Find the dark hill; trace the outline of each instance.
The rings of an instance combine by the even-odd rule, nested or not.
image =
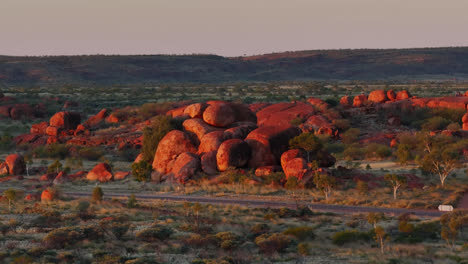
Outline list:
[[[184,83],[188,82],[205,83],[248,81],[326,80],[389,80],[440,79],[468,79],[468,47],[451,48],[391,49],[319,50],[277,53],[255,56],[231,58],[212,55],[152,55],[130,56],[106,56],[102,55],[82,56],[18,57],[0,56],[0,83],[7,85],[61,85],[65,84],[82,85],[147,84],[177,82]]]

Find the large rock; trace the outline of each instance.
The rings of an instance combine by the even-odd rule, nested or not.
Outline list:
[[[119,171],[121,172],[116,172],[114,175],[114,179],[117,180],[122,180],[129,176],[132,173],[128,172],[123,172]]]
[[[5,160],[6,167],[8,168],[8,174],[13,175],[20,175],[24,173],[26,169],[26,165],[23,156],[19,154],[11,154],[6,157]]]
[[[233,109],[235,117],[235,121],[238,122],[251,122],[256,124],[257,122],[257,117],[256,115],[247,105],[238,103],[229,103],[230,107]]]
[[[54,193],[46,189],[46,190],[43,191],[41,195],[41,201],[45,202],[52,201],[55,199],[54,194]]]
[[[106,182],[112,180],[113,178],[112,170],[110,166],[106,163],[99,163],[87,174],[86,178],[91,181],[95,181],[97,180],[101,182]]]
[[[383,103],[387,101],[388,101],[387,93],[383,90],[375,90],[371,92],[368,97],[368,100],[375,103]]]
[[[185,133],[181,131],[177,130],[173,130],[166,134],[160,141],[156,151],[154,160],[152,164],[153,169],[162,175],[166,174],[170,172],[167,168],[169,162],[173,160],[179,155],[184,152],[196,153],[197,149],[192,142],[189,136]]]
[[[109,113],[107,109],[102,109],[99,113],[95,115],[90,117],[87,121],[85,121],[83,125],[88,128],[90,128],[96,126],[101,123],[104,122]]]
[[[230,138],[245,139],[249,133],[258,128],[256,124],[251,122],[241,122],[239,123],[235,123],[234,122],[233,127],[229,128],[224,131],[224,137],[226,138]]]
[[[353,102],[353,98],[350,96],[343,96],[340,100],[340,104],[343,106],[348,107],[348,106],[352,106]]]
[[[46,135],[55,137],[59,136],[60,132],[60,128],[53,126],[48,126],[45,131],[46,133]]]
[[[294,158],[284,163],[283,170],[287,179],[291,177],[295,177],[299,179],[300,180],[302,180],[303,176],[306,174],[309,169],[309,168],[305,159],[300,157],[296,158]]]
[[[61,184],[71,181],[66,172],[65,171],[61,171],[55,178],[53,181],[53,183],[54,185]]]
[[[48,126],[48,122],[42,122],[40,123],[31,125],[30,133],[35,134],[46,134],[46,130]]]
[[[356,107],[360,107],[364,106],[368,99],[367,95],[361,94],[363,95],[358,95],[354,97],[353,102],[353,106]]]
[[[262,126],[251,132],[247,137],[245,141],[248,143],[252,151],[252,156],[249,162],[249,167],[253,168],[257,168],[262,166],[275,165],[279,164],[281,154],[287,150],[289,146],[289,140],[299,135],[301,131],[298,127],[292,126]]]
[[[214,175],[218,173],[217,166],[217,162],[216,157],[217,151],[212,151],[204,153],[201,157],[201,165],[203,172],[204,172],[209,175]]]
[[[61,128],[67,130],[74,130],[81,122],[81,117],[79,113],[71,112],[58,112],[51,117],[49,122],[49,126],[51,126]]]
[[[202,103],[196,103],[188,106],[184,109],[183,113],[191,117],[192,118],[203,118],[203,113],[207,106],[206,104]]]
[[[219,128],[210,125],[206,123],[201,119],[197,118],[192,118],[194,119],[188,119],[183,122],[183,126],[185,130],[193,133],[197,136],[198,140],[201,140],[204,135],[211,132],[219,130]]]
[[[200,159],[198,155],[188,152],[184,152],[179,155],[175,161],[172,167],[172,172],[174,179],[180,183],[185,183],[195,175],[200,170],[201,166]]]
[[[303,150],[299,149],[292,149],[285,152],[281,155],[281,167],[284,168],[289,161],[296,158],[306,158],[305,152]]]
[[[223,131],[214,131],[209,133],[208,133],[201,138],[200,144],[197,153],[201,155],[201,154],[213,151],[217,151],[220,145],[227,139],[229,139],[229,137],[227,137]]]
[[[392,101],[396,100],[396,94],[393,90],[389,90],[388,92],[387,90],[387,98]]]
[[[231,168],[235,168],[244,167],[250,159],[251,154],[251,150],[249,145],[244,141],[240,139],[231,139],[223,142],[220,146],[217,152],[216,156],[218,169],[220,171],[225,171]]]
[[[401,90],[403,91],[399,91],[396,96],[396,100],[402,100],[407,99],[411,97],[411,94],[407,91],[405,90]]]
[[[274,104],[264,108],[257,112],[258,126],[290,126],[292,121],[296,119],[306,119],[311,115],[315,114],[315,109],[312,105],[300,102],[295,102],[291,103],[282,103]]]
[[[203,114],[203,120],[208,124],[218,127],[226,127],[235,122],[236,120],[235,112],[234,111],[230,105],[226,103],[219,102],[219,103],[212,104],[207,107]]]
[[[314,106],[318,109],[322,111],[324,111],[330,107],[330,105],[322,100],[317,98],[311,97],[307,99],[307,101],[308,103]]]

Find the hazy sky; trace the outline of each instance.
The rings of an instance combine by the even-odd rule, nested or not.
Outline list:
[[[231,56],[258,54],[283,51],[315,49],[356,48],[387,48],[453,46],[468,46],[468,0],[282,0],[90,0],[0,0],[0,55],[59,55],[82,54],[165,54],[207,53]]]

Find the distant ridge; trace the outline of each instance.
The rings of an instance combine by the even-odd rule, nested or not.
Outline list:
[[[242,57],[225,57],[214,55],[99,55],[24,57],[0,56],[0,84],[11,86],[50,85],[118,85],[176,83],[207,83],[253,81],[335,80],[436,80],[453,79],[468,80],[468,47],[447,47],[443,48],[383,49],[363,49],[317,50],[284,52]]]

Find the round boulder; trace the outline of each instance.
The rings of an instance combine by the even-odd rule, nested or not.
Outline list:
[[[198,155],[188,152],[184,152],[179,155],[175,161],[172,167],[172,172],[174,176],[174,179],[181,183],[185,183],[195,175],[201,169],[200,159]]]
[[[153,169],[162,175],[169,173],[168,167],[168,163],[172,161],[179,155],[184,152],[188,152],[195,153],[197,149],[192,142],[189,136],[185,133],[179,130],[172,130],[163,137],[159,143],[156,151],[154,160],[152,164]]]
[[[219,148],[216,156],[217,164],[219,171],[225,171],[231,168],[237,168],[245,166],[249,160],[251,156],[251,150],[249,145],[244,141],[240,139],[232,139],[225,141],[221,144]]]
[[[226,127],[236,121],[235,116],[236,118],[235,113],[231,106],[225,103],[219,102],[221,103],[217,103],[209,105],[206,109],[203,114],[203,120],[207,123],[213,126],[220,127]]]
[[[24,173],[26,169],[26,165],[23,156],[19,154],[11,154],[5,158],[5,164],[7,165],[8,169],[10,175],[20,175]]]
[[[184,114],[186,114],[192,118],[201,118],[203,117],[203,113],[207,106],[205,105],[207,104],[200,103],[196,103],[188,106],[184,109]]]
[[[388,100],[387,93],[383,90],[375,90],[371,92],[368,97],[368,100],[375,103],[383,103],[387,101]]]

